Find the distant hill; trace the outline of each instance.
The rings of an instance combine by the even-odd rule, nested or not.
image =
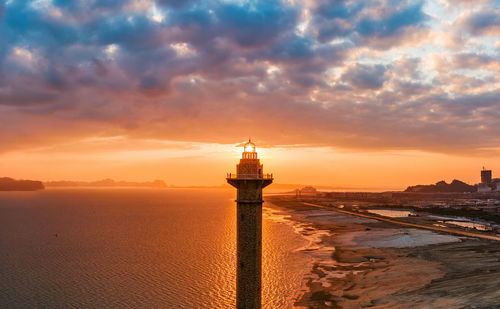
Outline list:
[[[44,185],[41,181],[27,180],[16,180],[12,178],[6,177],[2,177],[4,178],[0,178],[0,191],[29,191],[42,190],[44,189]]]
[[[422,185],[410,186],[403,192],[415,192],[428,193],[451,192],[476,192],[477,190],[475,186],[469,185],[461,181],[455,179],[449,184],[444,181],[440,181],[435,184],[427,185]]]
[[[140,182],[120,181],[116,181],[112,179],[102,179],[104,180],[92,181],[88,182],[82,181],[50,181],[43,183],[48,187],[137,187],[160,188],[167,188],[167,185],[161,180],[157,180],[149,182]]]

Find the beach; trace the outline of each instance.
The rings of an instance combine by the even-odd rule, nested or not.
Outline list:
[[[399,225],[374,219],[355,216],[328,209],[319,209],[302,203],[285,196],[266,197],[267,205],[276,213],[285,217],[298,233],[310,242],[300,251],[312,258],[309,272],[304,276],[302,288],[294,297],[293,308],[496,308],[500,307],[500,241],[484,239]]]

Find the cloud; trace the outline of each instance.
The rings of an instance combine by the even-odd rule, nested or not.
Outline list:
[[[367,89],[378,89],[382,87],[387,78],[385,75],[387,68],[382,65],[367,65],[357,64],[349,68],[342,76],[342,81],[350,85],[354,88]]]
[[[490,55],[483,53],[459,53],[452,56],[452,60],[454,67],[458,68],[473,69],[481,68],[483,69],[500,70],[500,56],[496,55],[497,56]]]
[[[248,3],[242,5],[233,3],[225,3],[219,6],[215,13],[220,22],[218,26],[221,32],[225,37],[233,40],[241,46],[246,47],[261,46],[268,44],[280,34],[286,30],[294,26],[296,21],[296,11],[283,5],[278,1],[256,1]]]
[[[368,36],[383,37],[391,36],[399,32],[406,27],[417,25],[421,25],[426,16],[422,11],[422,3],[418,2],[407,6],[402,6],[386,16],[366,17],[361,19],[357,24],[355,28],[356,32],[361,36],[364,37]]]
[[[411,36],[413,32],[423,32],[426,28],[425,21],[429,18],[422,10],[423,2],[418,2],[414,3],[406,1],[383,3],[376,1],[361,4],[348,1],[339,1],[333,4],[329,2],[321,2],[315,9],[316,14],[313,19],[314,27],[317,37],[320,42],[327,42],[333,39],[342,38],[346,38],[361,45],[368,45],[383,49],[387,49],[397,45],[406,37]]]
[[[482,34],[498,35],[500,32],[500,8],[495,9],[483,10],[471,13],[462,21],[463,27],[473,35]]]
[[[496,17],[487,2],[460,4],[461,14],[449,15],[449,7],[433,13],[429,2],[380,0],[367,2],[335,1],[59,1],[48,2],[12,1],[0,6],[0,151],[93,136],[125,136],[134,140],[147,139],[231,143],[247,135],[258,136],[265,144],[314,145],[362,149],[400,148],[447,152],[476,151],[500,143],[495,129],[500,101],[499,91],[497,46],[486,37],[496,30]],[[440,14],[450,19],[449,25],[468,30],[462,45],[450,47],[429,34],[430,30],[441,33],[450,32],[445,23],[432,17]]]
[[[155,2],[161,6],[167,6],[177,8],[188,6],[194,1],[192,0],[158,0]]]

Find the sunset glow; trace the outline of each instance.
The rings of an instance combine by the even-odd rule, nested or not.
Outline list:
[[[500,7],[498,1],[372,1],[366,2],[332,1],[69,1],[7,1],[0,4],[0,169],[5,176],[45,180],[94,180],[106,178],[140,181],[159,179],[174,185],[222,185],[226,171],[232,170],[242,150],[238,145],[251,136],[266,167],[274,172],[276,183],[327,185],[348,188],[402,189],[409,185],[457,178],[472,184],[479,182],[479,171],[483,165],[500,172],[500,139],[498,122],[500,108]]]
[[[0,308],[220,308],[224,309],[345,308],[500,308],[500,0],[0,0]]]

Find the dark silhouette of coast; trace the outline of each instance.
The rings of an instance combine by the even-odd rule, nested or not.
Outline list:
[[[44,183],[46,187],[133,187],[156,188],[168,188],[164,181],[160,180],[156,180],[148,182],[143,182],[121,181],[116,181],[112,179],[102,179],[104,180],[92,181],[49,181]]]
[[[440,181],[435,184],[427,185],[422,185],[410,186],[404,191],[407,192],[435,193],[440,192],[444,193],[449,192],[476,192],[477,188],[476,186],[465,184],[467,183],[455,179],[449,184],[444,181]]]
[[[4,178],[0,178],[0,191],[31,191],[42,190],[45,188],[42,182],[41,181],[29,180],[16,180],[12,178],[6,177],[2,177]]]

